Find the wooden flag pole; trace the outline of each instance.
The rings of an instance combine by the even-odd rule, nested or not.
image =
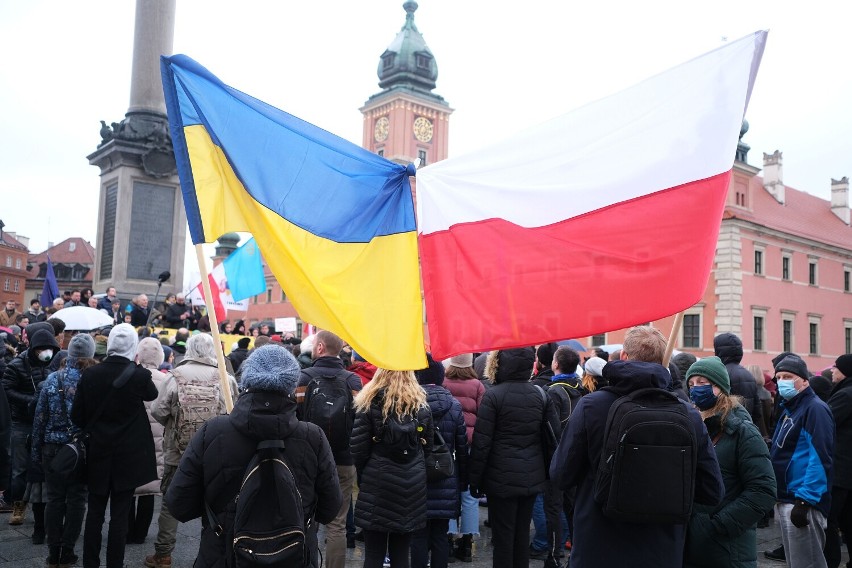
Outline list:
[[[222,391],[223,391],[227,412],[230,413],[233,408],[233,400],[231,392],[231,388],[226,369],[223,350],[221,344],[218,323],[213,305],[213,301],[212,294],[209,282],[209,275],[201,243],[195,245],[199,269],[207,307],[207,312],[214,341],[217,358],[218,368]]]
[[[684,317],[684,312],[682,311],[676,314],[671,332],[667,344],[665,353],[663,359],[663,366],[668,367],[675,344],[679,335]]]

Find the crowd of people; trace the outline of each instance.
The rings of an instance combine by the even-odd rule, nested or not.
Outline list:
[[[101,566],[102,530],[109,507],[106,567],[123,567],[126,543],[145,543],[154,515],[157,494],[162,496],[152,553],[144,560],[147,568],[171,568],[179,523],[203,519],[196,566],[231,566],[234,558],[255,558],[263,542],[298,537],[280,549],[305,550],[297,564],[343,568],[347,550],[363,539],[365,568],[445,568],[450,562],[471,562],[481,530],[480,507],[487,505],[495,568],[522,567],[539,558],[554,566],[570,556],[570,566],[756,566],[756,528],[776,521],[784,546],[766,553],[791,565],[839,567],[843,538],[852,533],[852,458],[840,450],[852,436],[852,354],[843,355],[821,374],[813,375],[799,355],[784,352],[773,360],[773,373],[741,367],[742,341],[730,332],[715,337],[716,356],[699,359],[682,352],[664,367],[666,339],[652,326],[633,327],[618,352],[595,351],[590,357],[555,343],[456,356],[410,372],[376,368],[329,331],[322,330],[300,342],[281,337],[242,337],[226,359],[227,379],[223,385],[212,335],[186,327],[193,317],[184,297],[175,296],[160,314],[178,332],[169,339],[150,333],[149,317],[67,337],[60,318],[30,321],[16,334],[0,334],[2,385],[0,392],[0,511],[10,513],[9,524],[22,525],[31,507],[34,544],[47,544],[47,566],[68,568],[81,560],[85,568]],[[61,447],[81,435],[87,440],[85,476],[59,476],[50,466]],[[249,487],[300,503],[297,520],[287,517],[294,509],[250,500]],[[243,507],[252,507],[254,522],[268,525],[269,534],[254,533]],[[268,463],[285,464],[277,474],[250,477]],[[299,529],[274,532],[284,520]],[[108,290],[97,309],[114,304]],[[130,309],[147,309],[147,297]],[[235,404],[229,412],[225,387]]]

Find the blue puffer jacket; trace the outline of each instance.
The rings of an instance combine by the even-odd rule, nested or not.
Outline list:
[[[467,484],[467,445],[466,428],[462,409],[460,404],[445,387],[432,384],[421,385],[427,395],[427,401],[431,410],[433,422],[448,447],[456,453],[456,476],[427,483],[427,518],[444,519],[457,518],[460,514],[460,492]]]
[[[771,458],[778,486],[778,500],[785,503],[794,503],[797,498],[811,504],[827,517],[830,508],[835,430],[834,421],[829,407],[808,387],[791,399],[781,404],[782,413],[776,427],[772,442]]]

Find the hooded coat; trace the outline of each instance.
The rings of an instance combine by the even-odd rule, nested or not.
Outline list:
[[[736,405],[729,414],[722,428],[718,415],[705,420],[710,437],[719,436],[715,448],[725,487],[725,496],[718,506],[696,505],[688,526],[685,559],[685,568],[713,568],[722,566],[734,568],[756,567],[757,557],[756,524],[775,504],[776,484],[768,449],[757,428],[752,424],[747,411],[740,405]]]
[[[528,382],[533,360],[532,349],[512,349],[499,352],[494,386],[485,392],[476,420],[469,462],[469,479],[471,488],[502,498],[511,498],[535,495],[544,491],[547,477],[542,441],[543,420],[549,420],[554,432],[560,432],[559,420],[555,409],[541,388]]]
[[[448,390],[441,386],[430,384],[421,385],[426,393],[432,416],[434,427],[440,432],[445,444],[456,455],[456,467],[455,474],[448,478],[427,482],[427,518],[450,519],[457,518],[460,514],[460,491],[467,486],[467,465],[468,457],[466,427],[461,406]]]
[[[36,351],[42,348],[53,348],[54,356],[59,352],[60,348],[52,332],[45,329],[37,329],[29,339],[29,348],[14,358],[7,366],[3,376],[2,382],[8,401],[12,422],[32,425],[35,408],[37,387],[50,375],[49,365],[51,361],[43,362],[36,357]],[[54,329],[48,324],[49,329]]]
[[[668,370],[659,364],[627,360],[610,361],[603,369],[603,376],[610,386],[582,397],[573,412],[555,453],[551,467],[551,478],[564,490],[578,487],[575,505],[571,560],[571,568],[629,565],[633,568],[673,568],[682,566],[686,527],[681,524],[648,524],[626,523],[607,518],[594,497],[594,486],[603,449],[605,429],[610,408],[619,397],[642,388],[665,388],[670,379]],[[698,411],[682,400],[688,408],[698,446],[694,502],[715,507],[722,499],[724,488],[718,462],[705,426]],[[648,480],[648,483],[665,483],[665,480]]]
[[[275,392],[249,390],[239,397],[230,415],[216,417],[206,422],[193,438],[184,455],[164,498],[170,512],[179,521],[186,522],[202,516],[202,530],[195,567],[226,567],[226,544],[224,539],[217,536],[206,521],[204,503],[208,503],[227,534],[232,534],[235,510],[232,504],[239,490],[248,464],[254,455],[259,441],[280,439],[285,442],[285,460],[292,471],[301,495],[305,519],[313,518],[316,523],[326,524],[335,518],[342,501],[336,468],[329,445],[321,429],[312,423],[298,421],[295,414],[296,404],[294,397]],[[308,531],[308,549],[316,550],[317,544],[315,531]]]
[[[752,422],[756,425],[763,436],[768,438],[769,434],[765,429],[762,406],[757,391],[757,385],[754,378],[750,372],[740,364],[743,356],[743,349],[742,342],[739,337],[731,333],[722,333],[714,338],[714,354],[720,358],[724,364],[730,378],[731,394],[742,397],[742,403],[751,416]]]

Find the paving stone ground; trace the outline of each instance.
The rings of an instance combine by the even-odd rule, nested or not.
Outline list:
[[[24,525],[16,527],[8,526],[8,514],[0,515],[0,568],[44,568],[47,553],[46,545],[33,545],[30,538],[33,526],[31,512],[29,511]],[[193,564],[198,548],[200,529],[200,521],[196,520],[179,526],[177,545],[173,558],[173,568],[190,568]],[[153,543],[157,529],[156,522],[160,501],[158,497],[153,521],[145,544],[139,545],[133,544],[127,545],[125,556],[125,566],[132,568],[143,568],[145,556],[153,553]],[[475,541],[474,561],[470,563],[456,562],[454,568],[486,568],[491,566],[492,558],[492,548],[490,544],[490,529],[482,525],[482,533]],[[763,557],[762,551],[774,548],[780,544],[780,536],[777,528],[773,522],[768,528],[758,530],[758,566],[764,568],[782,568],[784,563],[771,561]],[[347,550],[347,568],[360,568],[363,564],[363,543],[358,542],[356,548]],[[541,568],[543,561],[533,560],[529,562],[532,568]],[[482,523],[487,517],[487,508],[480,508]],[[78,545],[77,554],[82,556],[82,535]],[[106,522],[104,530],[104,548],[106,544]],[[848,560],[845,549],[843,561]],[[102,553],[102,560],[105,554],[105,547]]]

